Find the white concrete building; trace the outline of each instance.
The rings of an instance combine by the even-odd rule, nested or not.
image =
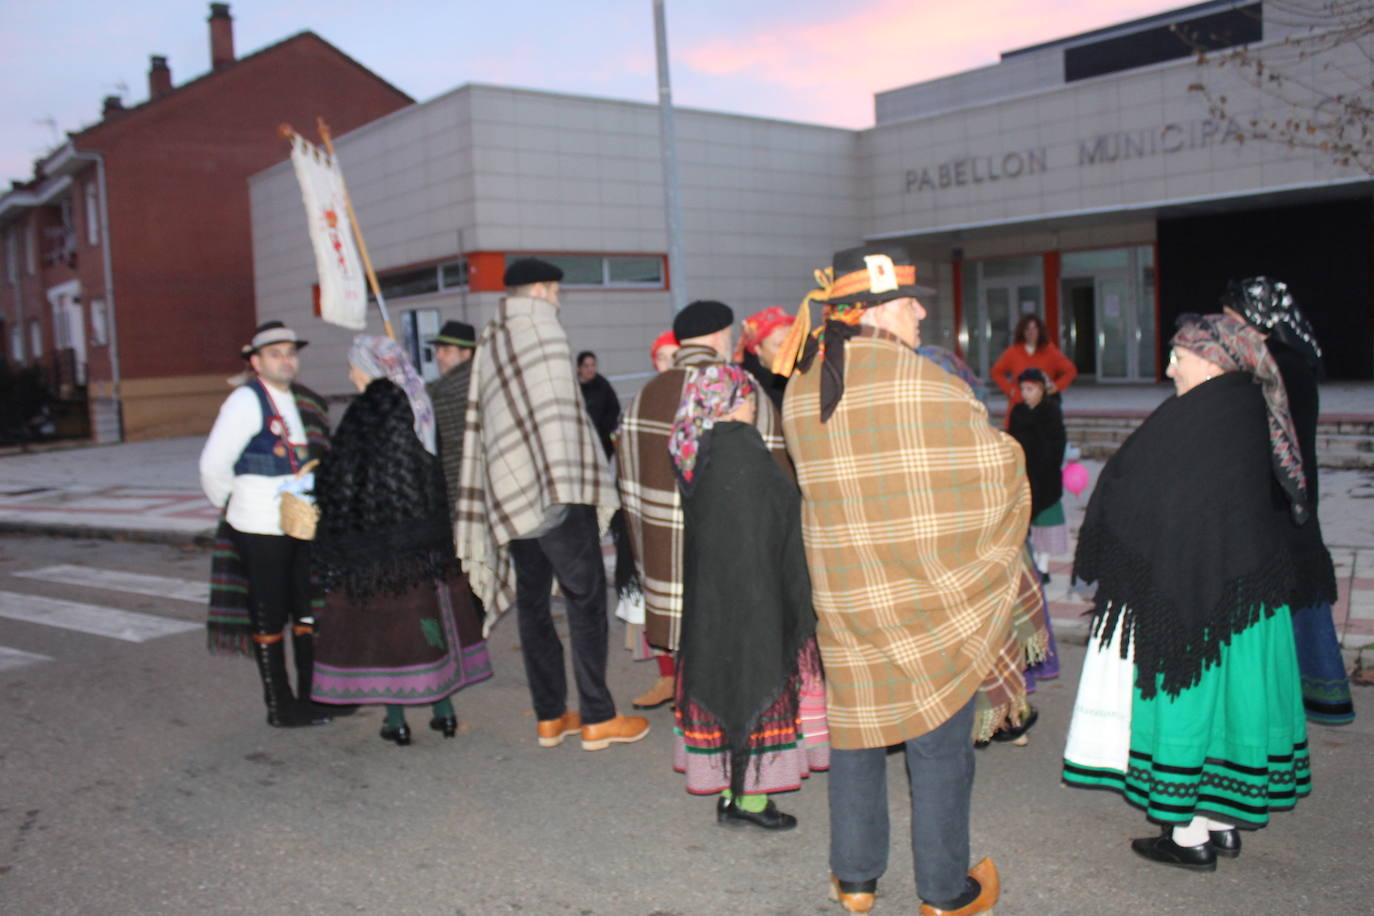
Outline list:
[[[926,342],[958,347],[981,374],[1001,352],[1020,313],[1038,311],[1080,371],[1101,381],[1156,380],[1172,320],[1182,312],[1212,310],[1228,279],[1262,273],[1288,280],[1315,325],[1336,378],[1374,378],[1373,206],[1371,176],[1318,150],[1240,140],[1250,121],[1327,112],[1321,99],[1374,83],[1374,47],[1347,44],[1322,59],[1283,62],[1284,38],[1304,34],[1290,7],[1215,1],[1006,54],[998,64],[877,95],[875,128],[854,131],[681,109],[677,113],[688,295],[730,302],[740,317],[772,304],[793,308],[833,251],[869,240],[899,240],[917,256],[920,281],[937,289],[924,330]],[[383,118],[335,142],[393,314],[416,340],[452,317],[480,326],[495,309],[506,259],[532,253],[560,261],[567,272],[564,319],[574,349],[592,349],[625,395],[648,373],[648,343],[670,323],[664,210],[656,108],[645,104],[473,85]],[[287,319],[315,341],[303,378],[325,393],[342,393],[348,332],[310,320],[313,265],[294,177],[285,163],[251,179],[258,317]],[[1232,71],[1199,65],[1178,30],[1221,47],[1250,44],[1309,87],[1296,108],[1239,82]],[[1227,99],[1226,119],[1210,111],[1198,84]]]

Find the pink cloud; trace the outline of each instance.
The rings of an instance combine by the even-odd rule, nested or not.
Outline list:
[[[690,69],[706,76],[750,79],[789,91],[798,103],[794,117],[852,126],[871,124],[872,93],[995,63],[1002,52],[1174,8],[1178,0],[1068,0],[1056,3],[1051,14],[1044,4],[1032,5],[1020,0],[870,0],[856,8],[822,20],[783,23],[736,36],[708,40],[688,47],[676,56]]]

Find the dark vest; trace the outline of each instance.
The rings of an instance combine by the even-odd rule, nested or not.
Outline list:
[[[232,468],[236,475],[286,476],[295,473],[308,459],[309,445],[292,446],[288,441],[289,433],[285,420],[277,412],[261,380],[254,378],[246,384],[257,396],[263,417],[262,427],[250,441]],[[274,419],[279,432],[273,432]]]

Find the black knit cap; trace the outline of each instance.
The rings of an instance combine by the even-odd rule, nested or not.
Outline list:
[[[734,324],[733,310],[722,302],[711,300],[698,300],[689,304],[678,313],[674,320],[672,329],[679,342],[709,335]]]
[[[506,269],[503,280],[504,285],[508,288],[543,282],[557,282],[562,280],[564,273],[560,268],[549,262],[533,257],[525,257],[512,262]]]
[[[1030,382],[1037,383],[1043,385],[1047,385],[1048,380],[1044,372],[1038,368],[1030,367],[1022,371],[1017,378],[1017,383]]]

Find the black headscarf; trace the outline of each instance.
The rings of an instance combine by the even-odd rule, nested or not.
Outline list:
[[[1088,506],[1075,557],[1076,578],[1097,582],[1093,633],[1106,644],[1117,626],[1124,627],[1123,653],[1128,642],[1134,641],[1137,686],[1148,699],[1160,689],[1173,696],[1197,682],[1205,666],[1218,662],[1221,645],[1293,597],[1295,576],[1288,502],[1273,473],[1264,396],[1246,372],[1227,372],[1163,403],[1128,439],[1104,467]]]
[[[1220,303],[1237,312],[1250,324],[1296,351],[1316,370],[1319,366],[1322,353],[1310,324],[1298,307],[1286,283],[1261,276],[1231,282]]]
[[[335,434],[332,450],[322,461],[315,475],[315,496],[321,513],[311,559],[326,591],[343,588],[352,600],[365,601],[378,592],[400,594],[420,581],[444,577],[456,569],[445,484],[439,459],[425,449],[414,429],[414,416],[406,392],[385,378],[377,378],[349,406]]]

